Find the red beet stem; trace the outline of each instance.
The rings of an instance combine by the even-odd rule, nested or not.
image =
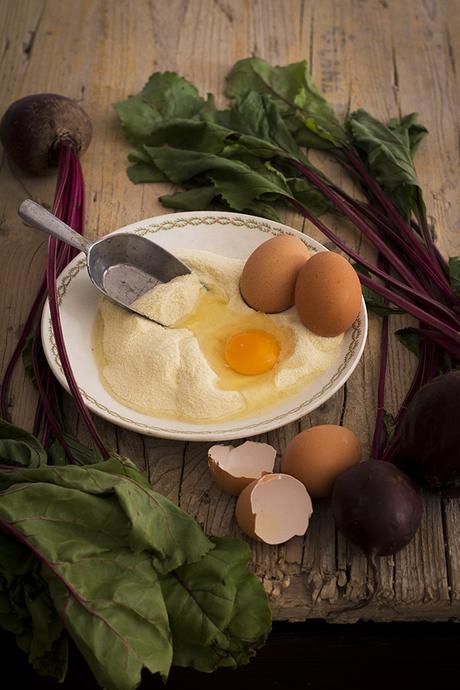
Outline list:
[[[25,322],[16,345],[4,373],[0,389],[0,416],[6,420],[10,420],[10,416],[8,408],[11,382],[14,371],[35,322],[38,313],[40,313],[45,299],[46,289],[46,281],[43,280]]]
[[[386,240],[396,245],[395,251],[403,252],[414,269],[415,274],[426,290],[430,290],[429,280],[435,285],[448,304],[458,304],[458,298],[453,294],[443,268],[438,265],[440,255],[437,246],[433,244],[434,251],[438,259],[437,264],[433,264],[432,258],[428,257],[426,249],[420,241],[413,243],[408,242],[406,237],[397,232],[389,223],[388,219],[376,209],[354,199],[333,184],[332,186],[335,192],[339,194],[360,213],[373,223],[382,233]],[[456,317],[459,324],[460,319]]]
[[[423,303],[427,306],[440,312],[448,318],[454,326],[457,326],[457,321],[454,313],[446,307],[435,300],[425,293],[421,293],[417,290],[406,285],[370,262],[349,247],[332,231],[320,220],[312,214],[299,202],[291,197],[285,197],[300,213],[317,227],[321,232],[338,246],[345,253],[378,277]],[[390,291],[385,288],[386,292],[384,296],[399,307],[402,300],[405,305],[403,308],[413,315],[415,315],[414,310],[419,314],[427,314],[429,320],[426,322],[432,324],[433,317],[426,312],[394,292]],[[441,320],[436,319],[436,323],[441,329],[447,328],[460,337],[460,334],[453,328],[451,328]],[[382,286],[372,281],[368,286],[383,295],[381,291]],[[362,278],[370,279],[364,276],[360,273],[359,275],[361,282],[365,282]]]
[[[381,459],[382,449],[382,435],[385,412],[385,391],[386,375],[388,363],[389,335],[389,323],[388,316],[384,316],[382,320],[381,334],[379,374],[377,396],[377,407],[376,418],[373,437],[371,447],[371,458],[376,459]],[[379,266],[383,269],[387,269],[387,262],[380,254],[378,260]]]
[[[383,207],[395,226],[408,241],[417,247],[417,241],[401,214],[392,201],[385,193],[378,183],[372,177],[366,167],[354,151],[345,147],[343,153],[371,192]],[[434,245],[427,226],[421,229],[421,234],[427,243],[425,256],[427,261],[433,268],[439,277],[443,280],[446,287],[449,287],[442,270],[436,260],[437,252],[433,249]],[[421,211],[419,219],[422,223],[426,223],[426,218],[419,199],[419,211]]]
[[[107,460],[109,454],[102,441],[82,397],[73,373],[68,356],[63,334],[58,304],[56,280],[56,268],[58,241],[52,237],[48,240],[48,259],[47,282],[51,320],[56,345],[62,368],[72,395],[95,444],[102,457]],[[57,188],[53,213],[78,231],[82,233],[84,222],[84,197],[81,168],[78,156],[72,146],[63,146],[59,155],[59,168]]]
[[[418,290],[423,294],[426,294],[426,290],[414,274],[395,253],[389,248],[387,244],[359,214],[354,210],[352,206],[345,201],[314,171],[295,159],[289,159],[292,165],[304,175],[320,191],[347,217],[351,220],[356,227],[361,231],[382,254],[396,270],[409,286]]]
[[[385,412],[384,402],[385,386],[385,382],[388,359],[388,339],[389,335],[388,320],[388,316],[382,317],[381,339],[380,362],[377,398],[377,411],[371,450],[371,457],[377,459],[381,459],[381,440],[383,423]]]
[[[47,422],[53,434],[58,440],[64,451],[69,463],[73,465],[74,461],[71,452],[63,437],[61,428],[50,398],[49,387],[49,380],[45,381],[42,377],[42,369],[39,364],[40,348],[40,327],[38,324],[37,333],[33,341],[32,354],[32,361],[35,378],[40,398],[41,406],[46,416]]]
[[[33,429],[35,435],[39,434],[40,424],[43,423],[42,442],[46,447],[51,433],[57,438],[63,449],[69,462],[74,462],[70,449],[64,438],[61,421],[57,412],[55,385],[55,380],[48,366],[41,361],[40,327],[37,323],[48,290],[52,326],[57,349],[65,376],[78,408],[97,448],[103,458],[108,458],[109,454],[102,441],[84,402],[74,377],[67,354],[61,326],[56,285],[56,275],[62,271],[75,253],[72,249],[63,243],[51,238],[48,244],[49,249],[47,274],[39,289],[4,374],[0,390],[0,413],[5,419],[9,418],[8,407],[10,387],[13,373],[29,336],[36,327],[32,347],[32,361],[39,394],[35,415]],[[78,155],[72,144],[68,143],[60,147],[58,161],[58,175],[52,213],[82,234],[84,226],[84,183]]]
[[[458,346],[460,346],[460,332],[434,316],[425,311],[398,294],[390,290],[384,286],[374,281],[367,276],[360,274],[359,276],[362,284],[373,290],[385,298],[390,302],[421,321],[437,329],[444,334]]]

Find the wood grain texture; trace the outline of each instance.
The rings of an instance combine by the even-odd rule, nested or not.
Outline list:
[[[326,0],[150,0],[3,0],[0,7],[0,112],[21,95],[50,90],[76,98],[90,114],[94,127],[94,140],[83,161],[87,192],[87,236],[97,237],[128,223],[165,212],[157,197],[171,185],[131,185],[125,173],[128,145],[124,142],[111,104],[138,90],[154,70],[176,70],[197,84],[202,92],[213,91],[221,104],[224,77],[234,61],[254,53],[277,64],[308,58],[315,80],[341,117],[361,105],[383,120],[415,110],[431,132],[416,158],[430,217],[435,221],[440,246],[445,254],[460,254],[459,141],[460,2],[456,0]],[[380,559],[375,580],[363,555],[336,532],[328,502],[317,502],[308,535],[276,548],[253,544],[254,571],[261,577],[277,619],[325,618],[338,621],[460,618],[460,501],[426,496],[423,523],[414,541],[396,556]],[[194,515],[209,534],[241,536],[233,519],[234,499],[224,496],[211,481],[206,464],[207,444],[175,442],[143,437],[97,419],[97,425],[107,443],[136,462],[156,488]],[[35,179],[21,174],[2,157],[0,161],[0,355],[3,368],[15,344],[16,337],[44,269],[46,240],[23,226],[15,212],[25,195],[51,205],[55,179]],[[310,416],[263,437],[281,452],[300,429],[322,422],[344,423],[361,436],[366,451],[370,447],[376,404],[380,327],[371,317],[368,343],[361,363],[345,387]],[[415,361],[392,337],[386,399],[388,410],[396,410],[405,392]],[[34,392],[19,370],[14,383],[12,406],[14,422],[29,426],[32,421]],[[330,220],[348,242],[370,257],[373,252],[345,222]],[[70,400],[63,393],[63,406],[70,429],[85,441],[87,435]],[[322,241],[320,233],[292,213],[285,212],[284,221]],[[409,322],[403,316],[391,323],[394,330]],[[327,168],[344,184],[340,170]]]

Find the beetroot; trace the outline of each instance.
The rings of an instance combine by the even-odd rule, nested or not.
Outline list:
[[[77,154],[81,154],[88,148],[92,135],[92,127],[90,119],[83,109],[72,99],[56,94],[43,93],[27,96],[16,101],[5,112],[0,123],[0,138],[7,154],[21,169],[31,173],[40,175],[48,173],[57,167],[60,148],[65,143],[72,146]]]
[[[400,427],[400,438],[398,451],[395,463],[421,485],[434,492],[441,492],[445,495],[460,496],[460,371],[451,371],[432,380],[419,390],[407,408]]]
[[[338,527],[348,539],[360,547],[373,560],[375,556],[394,554],[410,542],[419,527],[422,514],[422,502],[417,490],[409,478],[394,465],[376,460],[370,460],[351,467],[338,477],[334,485],[332,497],[332,506],[334,518]]]

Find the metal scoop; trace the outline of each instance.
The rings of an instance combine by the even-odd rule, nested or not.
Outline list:
[[[20,217],[32,226],[47,233],[85,253],[89,277],[99,291],[116,303],[144,317],[153,319],[132,306],[138,298],[161,283],[166,283],[176,277],[192,273],[189,268],[166,250],[144,237],[129,233],[119,233],[91,242],[82,236],[43,207],[31,200],[24,200],[18,210]]]

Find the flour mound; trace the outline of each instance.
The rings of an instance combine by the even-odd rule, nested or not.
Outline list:
[[[199,423],[242,415],[250,409],[255,410],[267,404],[263,399],[274,402],[300,385],[304,385],[333,365],[343,336],[324,338],[315,335],[303,326],[294,308],[282,313],[269,316],[271,323],[282,329],[279,334],[288,333],[290,345],[273,371],[272,379],[256,379],[252,389],[250,379],[242,385],[221,385],[222,364],[220,359],[211,366],[192,330],[182,325],[208,294],[206,288],[237,316],[236,324],[268,317],[254,312],[242,299],[239,290],[239,279],[245,262],[203,251],[189,250],[178,255],[193,272],[157,287],[136,301],[136,306],[152,318],[170,327],[165,327],[119,307],[106,299],[102,300],[100,310],[100,327],[96,348],[101,350],[101,376],[104,384],[113,396],[125,405],[150,416],[166,417]]]
[[[173,279],[167,283],[161,284],[144,294],[133,303],[133,307],[155,321],[157,321],[165,326],[172,326],[192,311],[196,304],[203,288],[198,278],[195,274],[191,273]]]

